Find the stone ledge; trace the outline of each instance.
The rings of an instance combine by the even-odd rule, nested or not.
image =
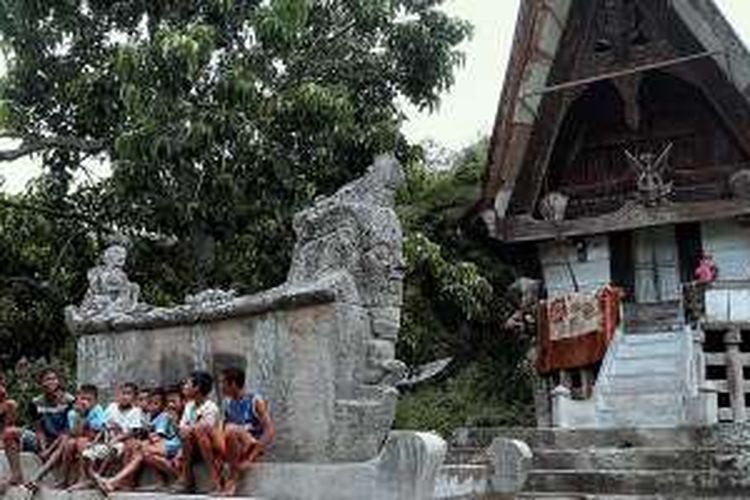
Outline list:
[[[275,311],[293,309],[342,301],[347,297],[357,298],[356,289],[352,292],[353,284],[349,278],[339,273],[314,282],[297,285],[286,284],[257,294],[238,297],[223,304],[205,306],[184,304],[169,308],[156,307],[128,314],[121,314],[100,318],[86,318],[76,317],[74,309],[66,308],[66,324],[75,335],[89,335],[106,332],[139,331],[212,322],[246,316],[256,316]]]
[[[270,500],[347,500],[356,499],[379,500],[432,500],[437,473],[444,458],[447,446],[444,440],[435,434],[403,431],[394,431],[389,436],[379,455],[370,461],[334,464],[280,463],[259,463],[248,472],[239,484],[238,491],[241,498],[252,498]],[[68,492],[43,488],[35,498],[43,500],[99,500],[104,497],[97,491]],[[204,496],[171,495],[158,492],[113,493],[109,498],[117,500],[160,500],[170,498],[188,499],[208,498]],[[29,492],[22,488],[15,488],[2,498],[12,500],[31,500]],[[28,478],[39,465],[38,459],[30,454],[24,454],[25,473]],[[198,466],[196,473],[199,492],[203,493],[209,490],[205,469]],[[4,460],[0,460],[0,477],[7,473],[7,465]]]

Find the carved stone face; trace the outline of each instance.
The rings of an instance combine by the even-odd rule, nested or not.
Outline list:
[[[115,245],[108,247],[105,251],[102,259],[105,266],[109,268],[121,268],[125,265],[127,257],[127,252],[125,248],[119,245]]]

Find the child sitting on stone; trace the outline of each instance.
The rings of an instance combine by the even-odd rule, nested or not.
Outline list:
[[[15,441],[15,436],[11,436],[15,425],[17,410],[18,406],[16,402],[8,397],[5,374],[0,371],[0,433],[3,437],[3,442],[7,442],[11,440]],[[0,494],[2,494],[12,485],[19,484],[19,477],[11,478],[0,483]],[[20,465],[15,468],[21,469]]]
[[[180,450],[181,446],[177,425],[182,408],[182,395],[178,389],[170,391],[168,405],[165,410],[165,391],[161,389],[156,389],[150,392],[148,409],[151,417],[148,438],[142,442],[140,446],[120,472],[113,477],[108,479],[95,475],[97,486],[105,493],[110,493],[116,490],[125,488],[130,484],[137,473],[145,466],[153,467],[161,477],[165,475],[173,478],[176,474],[176,469],[171,462]]]
[[[91,486],[95,467],[101,472],[105,472],[119,460],[127,463],[131,458],[138,444],[137,440],[141,437],[144,430],[142,409],[135,404],[138,387],[134,384],[129,382],[123,384],[118,388],[115,401],[108,406],[105,415],[106,437],[104,442],[93,444],[82,452],[81,481],[76,485],[78,489]]]
[[[144,458],[145,464],[155,470],[164,481],[175,479],[179,475],[178,464],[181,458],[182,443],[179,433],[179,424],[185,407],[181,386],[176,386],[169,389],[166,394],[166,409],[163,414],[164,418],[160,416],[156,421],[154,431],[158,439],[151,441],[150,445],[144,448]]]
[[[38,484],[53,468],[59,465],[61,470],[61,479],[57,486],[66,487],[70,484],[72,471],[80,471],[81,453],[91,445],[105,428],[105,416],[104,411],[98,403],[98,389],[92,385],[82,385],[77,392],[73,408],[69,410],[67,418],[68,422],[67,434],[62,437],[62,441],[27,486],[33,491],[38,488]]]
[[[108,479],[98,474],[93,475],[97,485],[103,492],[108,493],[120,489],[125,489],[132,485],[137,474],[142,469],[146,455],[152,453],[153,449],[163,446],[162,441],[177,433],[175,424],[170,434],[170,416],[165,410],[165,391],[159,387],[150,391],[146,406],[148,424],[140,442],[133,445],[122,469],[114,476]]]
[[[68,414],[76,398],[64,390],[58,373],[54,369],[48,368],[40,372],[38,380],[43,393],[33,398],[30,405],[30,410],[34,423],[33,429],[26,429],[13,426],[6,421],[3,436],[4,449],[10,470],[10,477],[5,483],[12,485],[22,484],[23,478],[21,467],[20,454],[21,450],[36,453],[43,463],[48,461],[51,456],[61,445],[64,437],[68,430]]]
[[[196,371],[190,375],[183,388],[183,392],[187,400],[179,425],[179,431],[182,442],[182,456],[179,466],[179,478],[174,488],[174,492],[187,492],[194,489],[193,464],[200,455],[208,469],[210,478],[217,493],[222,489],[221,476],[220,470],[223,441],[218,435],[220,428],[220,412],[218,406],[208,398],[213,386],[213,378],[208,372]]]
[[[235,494],[240,474],[248,470],[253,463],[257,461],[266,448],[273,440],[275,436],[275,426],[269,412],[267,403],[260,395],[246,392],[245,387],[246,376],[244,371],[238,368],[226,368],[222,374],[222,390],[224,397],[224,421],[225,457],[228,468],[228,476],[223,489],[223,495],[231,496]]]

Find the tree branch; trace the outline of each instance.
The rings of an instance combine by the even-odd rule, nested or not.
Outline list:
[[[82,222],[94,227],[109,230],[107,226],[93,219],[81,214],[61,211],[46,207],[10,200],[6,198],[0,198],[0,206],[3,206],[19,210],[29,211],[47,216],[53,218],[75,220]]]
[[[18,148],[5,150],[0,150],[0,162],[11,161],[42,151],[53,148],[70,149],[92,153],[101,152],[104,148],[104,141],[84,139],[73,137],[28,137],[23,139],[21,144]]]

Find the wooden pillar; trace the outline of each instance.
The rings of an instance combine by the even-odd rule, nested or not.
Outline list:
[[[592,368],[582,368],[581,371],[582,395],[585,399],[590,399],[593,393],[594,379],[594,374]]]
[[[700,325],[692,331],[693,339],[693,354],[695,381],[698,388],[702,388],[706,380],[706,369],[704,349],[705,338],[705,334]]]
[[[733,417],[733,421],[737,423],[746,421],[746,415],[744,391],[744,380],[742,360],[740,352],[741,334],[739,329],[734,328],[725,334],[724,338],[724,342],[726,346],[727,376],[729,393]]]

